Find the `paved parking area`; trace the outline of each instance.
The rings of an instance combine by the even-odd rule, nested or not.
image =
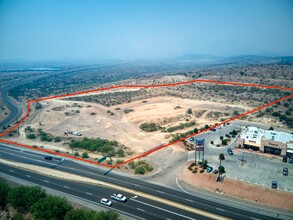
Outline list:
[[[286,191],[293,192],[293,164],[288,163],[283,163],[281,160],[268,155],[263,156],[252,152],[246,152],[241,150],[235,151],[234,149],[234,155],[225,155],[226,159],[222,164],[226,169],[226,175],[227,177],[254,184],[266,187],[271,188],[271,184],[272,180],[278,181],[278,189]],[[288,167],[288,176],[282,175],[283,167]],[[242,163],[242,157],[245,160]]]
[[[232,144],[230,146],[222,147],[217,147],[210,144],[211,140],[217,140],[222,135],[228,133],[234,129],[240,130],[245,124],[238,125],[232,124],[221,129],[217,129],[215,132],[211,131],[205,134],[199,135],[195,138],[201,137],[205,139],[205,158],[214,169],[218,169],[219,163],[218,156],[220,153],[224,153],[226,160],[221,163],[225,168],[227,177],[249,183],[258,185],[264,187],[271,188],[271,184],[273,180],[278,182],[278,190],[293,192],[293,163],[286,163],[282,162],[281,158],[272,155],[254,152],[235,148],[236,142],[232,140]],[[188,152],[188,161],[194,161],[194,152]],[[228,147],[232,147],[234,155],[230,155],[226,152]],[[288,168],[288,176],[284,176],[282,173],[284,167]]]

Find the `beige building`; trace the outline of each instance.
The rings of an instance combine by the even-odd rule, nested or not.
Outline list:
[[[243,131],[242,131],[238,139],[237,143],[238,147],[240,147],[257,151],[267,153],[278,155],[282,155],[293,156],[293,134],[291,134],[283,132],[279,132],[272,130],[265,130],[255,127],[248,127]]]

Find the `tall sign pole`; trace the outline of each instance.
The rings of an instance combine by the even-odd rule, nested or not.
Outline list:
[[[202,164],[204,164],[204,145],[203,143],[203,147],[202,160]]]
[[[195,160],[194,161],[196,166],[196,142],[194,145],[195,155],[195,159],[194,157]]]
[[[204,139],[202,138],[197,138],[196,141],[195,148],[196,146],[196,151],[199,151],[199,161],[200,159],[200,151],[203,151],[202,156],[202,164],[204,161]]]

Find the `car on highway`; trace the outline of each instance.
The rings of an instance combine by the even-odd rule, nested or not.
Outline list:
[[[272,181],[271,188],[276,189],[277,189],[277,184],[278,186],[277,181]]]
[[[293,163],[293,158],[289,158],[289,162],[288,160],[289,163]]]
[[[231,148],[227,148],[229,149],[227,150],[229,155],[233,155],[233,152]]]
[[[288,176],[288,168],[283,168],[283,172],[281,173],[285,176]]]
[[[105,198],[102,198],[100,201],[100,203],[107,206],[111,206],[112,204],[113,203],[109,200]]]
[[[52,156],[45,156],[44,159],[48,160],[52,160],[53,159]]]
[[[211,173],[216,174],[220,173],[219,172],[218,170],[215,170]]]
[[[207,172],[210,173],[212,172],[213,168],[213,167],[208,166],[207,168]]]
[[[113,199],[117,201],[125,203],[127,200],[126,196],[124,196],[121,194],[114,194],[110,197]]]

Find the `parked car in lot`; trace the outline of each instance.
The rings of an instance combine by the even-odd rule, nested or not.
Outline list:
[[[231,148],[227,148],[229,149],[227,150],[229,155],[233,155],[233,152]]]
[[[281,173],[285,176],[288,176],[288,168],[283,168],[283,172]]]
[[[120,202],[124,202],[124,204],[127,200],[126,196],[124,196],[121,194],[114,194],[110,197],[113,199]]]
[[[218,174],[219,171],[217,170],[215,170],[211,173],[216,174]]]
[[[212,131],[216,131],[216,129],[214,127],[213,129],[209,129]]]
[[[288,157],[284,156],[282,161],[286,163],[287,162],[287,158]]]
[[[44,159],[48,160],[52,160],[53,159],[52,156],[45,156]]]
[[[277,189],[277,181],[272,181],[271,188],[276,189]]]
[[[228,138],[231,138],[231,135],[229,134],[224,135]]]
[[[109,200],[105,198],[102,198],[100,201],[100,203],[107,206],[111,206],[112,204],[113,203]]]
[[[288,160],[289,163],[293,163],[293,158],[289,158],[289,162]]]
[[[189,141],[194,141],[194,137],[190,137],[192,138],[189,138]]]
[[[208,166],[207,168],[207,172],[210,173],[212,172],[213,168],[213,167]]]

